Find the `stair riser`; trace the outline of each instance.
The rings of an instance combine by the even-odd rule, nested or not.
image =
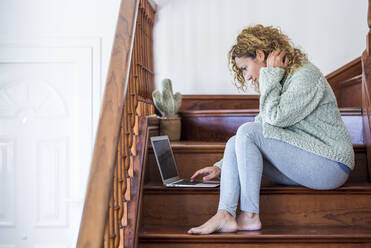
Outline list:
[[[263,225],[273,226],[338,226],[342,227],[363,226],[371,227],[371,194],[343,193],[345,192],[337,191],[327,193],[313,190],[308,192],[286,193],[277,194],[271,193],[261,193],[260,202],[260,217]],[[151,191],[145,190],[143,200],[143,225],[177,225],[190,227],[199,225],[203,223],[216,213],[219,199],[219,193],[217,190],[213,191],[191,191],[187,192],[175,191]]]
[[[179,112],[197,110],[231,110],[231,109],[235,110],[239,109],[243,110],[254,109],[259,109],[259,102],[260,96],[258,95],[199,95],[191,94],[193,95],[182,94],[182,103]]]
[[[217,113],[213,114],[207,113],[188,114],[182,113],[182,123],[181,140],[191,140],[206,141],[210,142],[215,141],[221,141],[225,142],[236,133],[239,127],[243,124],[249,122],[253,122],[255,119],[255,114],[249,113],[233,113],[225,114]],[[362,117],[358,112],[357,115],[343,115],[341,116],[352,137],[351,136],[353,144],[360,144],[363,135],[362,130]]]
[[[224,151],[223,150],[198,153],[195,151],[189,151],[183,152],[173,149],[175,158],[179,172],[180,176],[184,178],[190,178],[197,170],[207,166],[212,166],[216,162],[222,159]],[[355,152],[355,159],[356,165],[349,178],[347,184],[351,183],[368,182],[367,156],[365,150],[360,149]],[[161,178],[154,154],[152,149],[149,149],[148,154],[147,166],[146,173],[146,179],[145,183],[152,182],[161,182]],[[267,186],[276,184],[263,177],[262,180],[262,186]]]
[[[236,134],[238,127],[247,122],[253,122],[255,119],[255,117],[232,117],[234,116],[227,117],[223,116],[207,117],[208,116],[202,117],[195,116],[195,117],[188,116],[186,117],[182,117],[182,127],[181,140],[193,140],[216,141],[226,141],[232,136]]]

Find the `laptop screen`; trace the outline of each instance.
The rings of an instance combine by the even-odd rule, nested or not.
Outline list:
[[[178,173],[177,173],[175,161],[174,161],[170,145],[168,139],[164,139],[162,140],[158,140],[152,141],[153,148],[158,161],[161,172],[163,176],[163,179],[166,180],[170,178],[178,176]]]

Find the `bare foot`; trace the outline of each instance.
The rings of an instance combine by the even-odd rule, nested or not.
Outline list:
[[[245,211],[241,211],[240,215],[237,218],[237,226],[238,230],[260,230],[262,227],[261,220],[260,222],[259,214],[247,212]]]
[[[192,228],[187,232],[190,234],[209,234],[215,232],[233,232],[237,231],[237,224],[235,218],[226,211],[224,210],[219,210],[215,215],[202,225],[197,227]]]

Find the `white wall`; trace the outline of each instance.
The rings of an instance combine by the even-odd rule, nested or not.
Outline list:
[[[117,19],[120,0],[107,0],[103,1],[95,0],[81,0],[77,1],[69,0],[2,0],[0,3],[0,33],[6,41],[27,43],[29,41],[39,40],[48,37],[56,37],[61,40],[73,38],[80,39],[95,37],[100,40],[101,46],[98,52],[101,54],[100,65],[102,71],[99,80],[105,81]]]
[[[253,24],[271,25],[281,27],[282,31],[287,34],[297,46],[307,53],[310,60],[319,67],[325,75],[356,58],[360,56],[365,47],[367,30],[367,0],[354,1],[344,0],[206,0],[158,0],[157,20],[154,32],[156,88],[160,88],[160,81],[166,77],[172,79],[174,92],[178,91],[184,94],[240,94],[232,83],[232,77],[227,67],[227,52],[234,42],[237,35],[245,26]],[[256,94],[250,90],[248,94]]]
[[[87,180],[98,121],[102,96],[108,67],[119,8],[120,0],[62,0],[0,0],[0,196],[0,247],[57,247],[70,248],[75,247],[84,199]]]

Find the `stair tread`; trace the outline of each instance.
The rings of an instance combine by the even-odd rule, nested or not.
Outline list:
[[[206,109],[204,110],[183,110],[179,112],[183,115],[184,115],[192,113],[200,113],[221,114],[257,114],[261,111],[258,109]],[[351,107],[343,107],[339,108],[340,113],[342,116],[349,115],[360,116],[362,111],[362,109],[361,108]]]
[[[297,239],[299,238],[308,240],[313,239],[324,239],[344,241],[357,238],[358,239],[371,239],[371,227],[345,227],[325,226],[321,227],[299,226],[263,226],[262,230],[252,231],[241,231],[233,233],[215,233],[208,235],[195,235],[187,234],[187,230],[189,230],[190,226],[173,226],[145,225],[139,235],[139,239],[142,241],[146,239],[166,239],[166,241],[177,240],[181,240],[185,242],[189,241],[214,240],[212,241],[218,240],[231,243],[238,242],[252,242],[255,240],[278,240]]]
[[[172,149],[210,149],[208,148],[217,149],[224,149],[226,144],[226,142],[216,141],[206,141],[181,140],[177,141],[170,141],[170,142]],[[364,148],[367,146],[363,143],[353,143],[353,147],[356,148]],[[148,143],[149,148],[153,149],[152,148],[152,144]]]
[[[216,150],[220,150],[224,151],[226,143],[227,142],[213,141],[185,141],[182,140],[178,141],[170,141],[170,144],[173,150],[195,150],[193,149],[202,150],[211,150],[209,149]],[[148,146],[151,150],[152,149],[152,145],[149,141]]]
[[[215,141],[178,141],[171,141],[172,148],[173,146],[174,148],[181,147],[192,147],[205,146],[220,147],[224,148],[225,146],[225,142]]]
[[[343,192],[349,192],[361,194],[371,194],[371,183],[364,182],[366,183],[358,183],[346,184],[338,188],[330,190],[316,190],[304,187],[305,186],[293,186],[279,185],[279,184],[271,186],[262,186],[260,190],[262,194],[267,193],[296,193],[319,194],[340,194]],[[191,188],[183,187],[167,187],[158,182],[150,182],[144,185],[144,193],[154,193],[158,192],[177,193],[175,194],[183,193],[188,194],[193,192],[202,193],[215,193],[219,194],[219,187],[215,188]]]

